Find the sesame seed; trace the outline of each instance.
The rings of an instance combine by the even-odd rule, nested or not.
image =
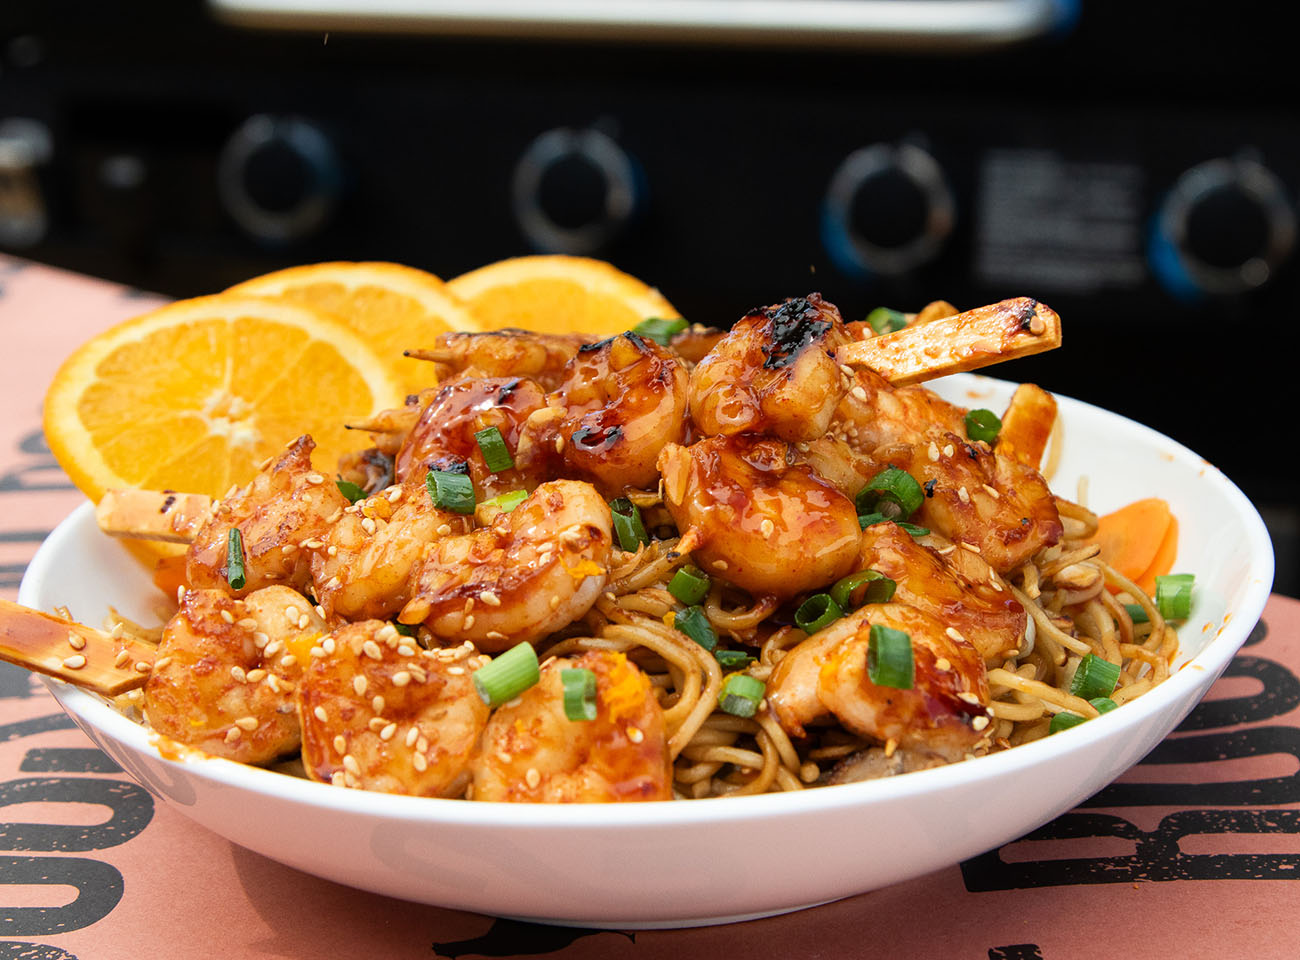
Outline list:
[[[422,772],[426,770],[428,766],[428,762],[423,753],[415,753],[412,757],[412,765],[418,772]]]
[[[396,687],[403,687],[409,684],[411,680],[411,672],[404,670],[393,674],[391,678],[392,685]]]
[[[366,640],[362,646],[362,654],[377,661],[383,659],[383,655],[382,648],[373,640]]]
[[[236,726],[244,731],[251,732],[258,728],[259,722],[254,716],[245,716],[234,721]]]
[[[377,732],[386,726],[389,721],[379,715],[371,718],[367,723],[367,727],[372,733]]]
[[[297,622],[297,627],[301,630],[306,629],[310,622],[310,619],[308,615],[304,613],[299,618]]]
[[[407,666],[410,673],[418,682],[423,683],[427,682],[428,676],[424,670],[416,665],[412,664]]]
[[[345,770],[344,773],[344,785],[350,788],[358,788],[360,785],[360,781],[357,775]]]
[[[565,441],[563,435],[557,435],[554,442],[554,446],[556,453],[562,453],[565,445]]]
[[[123,635],[124,629],[124,624],[120,621],[115,624],[110,633],[110,638],[114,639],[118,639]]]
[[[324,478],[321,474],[315,473],[310,473],[305,478],[307,483],[317,485],[324,482]]]
[[[970,503],[970,497],[966,487],[963,485],[959,487],[957,492],[959,500],[964,503]]]
[[[230,668],[230,674],[236,681],[242,683],[247,682],[247,678],[245,672],[242,667],[235,665]]]
[[[74,649],[79,650],[84,649],[86,642],[81,636],[73,632],[69,632],[67,639],[68,643]]]
[[[83,668],[87,662],[87,658],[83,655],[77,654],[67,657],[62,661],[62,665],[68,669],[74,670]]]
[[[951,662],[946,658],[940,657],[936,659],[935,664],[936,669],[941,672],[946,672],[951,669]]]
[[[441,524],[436,531],[437,535],[443,537],[450,535],[451,531],[450,525],[446,524]]]
[[[279,653],[284,647],[282,640],[275,640],[275,641],[268,643],[263,650],[263,655],[266,657],[272,657]]]
[[[228,624],[234,624],[234,616],[227,610],[220,610],[220,616],[223,621]]]
[[[952,444],[947,444],[943,449],[944,456],[948,457],[952,457],[954,452],[954,448]]]
[[[989,718],[986,716],[977,716],[972,721],[972,728],[977,731],[981,731],[987,727],[989,723]]]
[[[450,675],[455,675],[457,676],[465,674],[465,669],[460,666],[453,666],[448,668],[446,672]]]
[[[316,604],[314,609],[318,616],[323,619],[327,616],[324,608],[322,604]]]
[[[256,631],[253,636],[254,644],[260,649],[265,647],[270,641],[269,635],[263,632]]]
[[[936,443],[931,440],[927,452],[928,458],[933,462],[937,462],[940,458],[940,452]]]
[[[332,745],[336,753],[346,754],[347,742],[344,736],[340,735],[337,735],[333,738]]]
[[[290,543],[281,546],[280,550],[283,555],[290,555],[298,549],[297,545]]]
[[[297,607],[291,604],[286,606],[283,611],[286,620],[292,623],[296,622],[300,614],[300,613]]]
[[[507,635],[499,631],[492,630],[494,631],[489,631],[484,635],[488,639],[508,639]]]
[[[635,726],[629,725],[626,731],[627,737],[633,744],[638,744],[644,741],[644,734],[642,730]]]
[[[362,528],[368,533],[373,535],[376,531],[376,522],[371,518],[367,517],[362,519],[361,524]]]
[[[345,771],[359,777],[361,772],[359,763],[351,753],[343,755],[342,761]]]
[[[386,498],[390,504],[395,504],[402,498],[402,490],[397,485],[389,488],[386,494]]]
[[[492,607],[500,607],[501,601],[495,592],[490,591],[483,591],[478,598],[484,603]]]
[[[331,545],[326,549],[327,556],[332,557],[336,557],[338,553],[338,549],[336,545]]]
[[[956,695],[962,701],[972,705],[980,705],[980,700],[975,694],[968,692],[962,692]]]
[[[343,771],[334,771],[331,775],[330,785],[338,787],[345,787],[345,779]]]
[[[361,675],[358,675],[353,678],[352,686],[357,696],[362,696],[365,694],[367,687],[367,680],[365,676]]]
[[[385,699],[382,695],[378,694],[372,698],[371,704],[373,712],[378,715],[383,713],[386,707],[386,703]]]
[[[851,377],[854,376],[854,372],[853,368],[846,364],[840,364],[839,366],[841,371],[847,376]]]
[[[129,651],[123,650],[118,653],[114,661],[114,666],[117,668],[121,668],[129,661],[130,655]]]
[[[318,705],[314,708],[313,713],[317,720],[324,723],[328,722],[329,718],[327,713],[323,707]]]
[[[238,741],[242,735],[242,731],[237,727],[232,726],[228,731],[224,739],[227,744],[232,744]]]
[[[970,551],[977,554],[981,553],[979,546],[965,541],[961,541],[961,546]]]
[[[729,567],[728,563],[724,560],[717,560],[713,562],[714,568],[722,571],[726,571]]]
[[[419,727],[413,726],[409,729],[404,741],[405,746],[409,748],[415,744],[420,735]]]
[[[392,739],[397,730],[397,723],[388,723],[379,733],[380,739],[386,741]]]
[[[996,499],[1000,499],[1000,493],[993,487],[987,484],[982,484],[982,489],[991,496]]]
[[[155,661],[154,667],[155,671],[163,669],[171,663],[173,659],[171,656],[165,656]]]
[[[316,659],[323,658],[327,655],[326,651],[320,646],[314,646],[310,648],[309,654],[311,657]]]
[[[292,690],[290,685],[286,682],[282,682],[275,674],[268,673],[265,678],[266,685],[275,693],[281,693],[282,686]]]
[[[421,753],[427,753],[430,747],[429,741],[422,735],[417,738],[415,749]]]
[[[867,395],[865,390],[862,386],[858,385],[851,390],[851,394],[860,401],[867,401]]]
[[[989,585],[997,592],[1003,592],[1003,588],[999,582],[995,579],[991,579],[993,580],[988,581]]]
[[[764,537],[771,537],[775,529],[773,521],[769,518],[764,518],[760,525],[760,529]]]
[[[336,642],[333,636],[327,636],[322,642],[321,646],[327,654],[333,654],[336,649]]]
[[[252,683],[258,683],[268,675],[268,671],[262,668],[258,668],[247,672],[246,677],[247,682]]]
[[[525,782],[530,789],[536,789],[540,783],[541,777],[539,771],[535,768],[531,767],[526,771],[525,778]]]

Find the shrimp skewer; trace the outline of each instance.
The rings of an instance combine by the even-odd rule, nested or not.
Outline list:
[[[0,598],[0,659],[110,697],[114,697],[145,684],[157,654],[156,646],[127,635],[114,636],[68,619],[36,611]]]

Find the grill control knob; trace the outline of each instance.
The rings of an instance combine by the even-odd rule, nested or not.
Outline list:
[[[287,244],[312,235],[327,223],[337,203],[342,177],[336,151],[328,138],[316,126],[303,119],[291,116],[256,115],[248,119],[229,137],[219,157],[217,173],[219,194],[229,215],[249,235],[268,244]]]
[[[939,254],[954,225],[954,199],[941,167],[928,152],[912,144],[897,145],[878,143],[858,150],[848,156],[833,174],[825,196],[822,221],[823,243],[837,265],[848,273],[898,276],[921,266]]]
[[[637,214],[641,201],[640,176],[634,161],[611,137],[595,129],[555,128],[540,135],[527,147],[515,167],[512,184],[513,209],[521,230],[532,245],[542,252],[587,255],[597,252],[618,238]]]
[[[1293,250],[1296,238],[1296,216],[1278,177],[1256,160],[1244,156],[1210,160],[1184,171],[1167,194],[1157,214],[1149,254],[1154,272],[1169,291],[1181,296],[1241,294],[1264,285]]]

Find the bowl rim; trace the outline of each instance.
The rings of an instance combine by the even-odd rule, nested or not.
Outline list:
[[[433,821],[450,825],[504,829],[560,828],[587,831],[629,827],[654,828],[806,816],[885,802],[892,803],[962,785],[969,787],[1015,775],[1046,760],[1086,749],[1092,741],[1118,741],[1146,724],[1154,716],[1188,700],[1207,675],[1217,678],[1246,640],[1261,615],[1271,591],[1274,563],[1271,539],[1253,503],[1220,470],[1182,444],[1146,426],[1097,406],[1057,394],[1060,406],[1119,421],[1143,441],[1197,467],[1201,480],[1215,485],[1233,503],[1249,549],[1250,560],[1241,597],[1203,649],[1172,673],[1166,681],[1116,711],[1043,739],[967,761],[881,779],[787,793],[624,804],[531,804],[414,797],[346,789],[194,752],[178,760],[163,756],[155,745],[156,736],[96,696],[49,677],[42,678],[61,706],[75,717],[130,748],[165,763],[179,765],[207,781],[332,811],[408,822]],[[95,525],[93,504],[85,501],[61,522],[38,549],[22,579],[18,601],[31,606],[41,582],[56,568],[62,552]],[[953,387],[1004,386],[1009,382],[970,373],[945,378]]]

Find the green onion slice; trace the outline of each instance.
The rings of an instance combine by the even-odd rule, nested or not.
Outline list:
[[[336,480],[336,486],[340,493],[348,499],[350,503],[354,504],[360,500],[366,499],[367,495],[364,489],[360,486],[350,481],[345,480],[339,475]]]
[[[649,543],[649,537],[645,529],[639,509],[629,499],[620,497],[610,502],[613,525],[621,549],[627,552],[635,552],[641,545]]]
[[[1054,734],[1066,729],[1077,725],[1086,721],[1087,718],[1075,713],[1064,711],[1054,715],[1049,725],[1049,734]]]
[[[877,624],[872,624],[870,629],[867,659],[868,675],[873,684],[900,689],[913,689],[915,669],[911,638],[907,633]]]
[[[717,648],[717,637],[702,606],[690,606],[677,612],[674,618],[674,628],[683,633],[702,647],[712,652]]]
[[[932,531],[928,528],[903,521],[892,520],[879,512],[867,514],[860,514],[858,518],[862,529],[884,522],[893,522],[902,530],[915,538],[926,536]]]
[[[843,578],[831,587],[830,598],[845,612],[867,604],[887,602],[893,598],[896,588],[896,583],[878,571],[869,569],[855,573]]]
[[[859,516],[881,513],[885,519],[906,520],[924,503],[924,494],[921,487],[913,477],[902,469],[890,466],[874,476],[865,488],[858,493],[855,502]]]
[[[227,553],[227,580],[230,587],[236,590],[242,589],[246,584],[245,559],[241,531],[236,527],[232,527],[228,532]]]
[[[982,441],[992,444],[997,440],[1002,424],[1000,419],[993,411],[981,408],[969,411],[965,416],[965,425],[968,438],[975,441]]]
[[[914,538],[925,536],[931,533],[930,529],[907,522],[896,522],[899,527]]]
[[[660,318],[647,318],[633,328],[632,332],[666,346],[670,344],[673,336],[688,328],[688,321],[683,318],[666,319]]]
[[[492,473],[499,473],[514,467],[514,460],[499,429],[493,425],[476,432],[474,436],[488,468]]]
[[[1099,713],[1106,713],[1118,708],[1118,704],[1113,700],[1108,697],[1097,697],[1089,700],[1090,704],[1097,709]]]
[[[797,610],[794,617],[796,626],[811,635],[828,626],[843,616],[844,612],[829,593],[821,593],[811,596],[803,602]]]
[[[538,682],[540,674],[536,653],[530,643],[523,642],[499,655],[472,675],[474,687],[487,706],[494,708],[515,698]]]
[[[869,312],[865,320],[877,336],[903,329],[908,325],[906,315],[899,311],[883,307],[878,307]]]
[[[755,657],[741,650],[727,649],[719,649],[714,651],[714,657],[722,668],[742,669],[755,661]]]
[[[1123,604],[1128,613],[1133,624],[1143,624],[1149,622],[1149,617],[1145,608],[1138,604]]]
[[[475,497],[472,480],[468,475],[435,470],[429,470],[426,476],[426,485],[434,505],[439,508],[466,515],[473,514],[475,509]]]
[[[694,566],[685,566],[676,571],[668,585],[669,592],[679,601],[688,606],[698,604],[707,596],[710,588],[710,580],[708,576]]]
[[[1168,619],[1181,620],[1188,618],[1190,614],[1194,574],[1175,574],[1156,577],[1156,606],[1162,616]]]
[[[1107,697],[1114,691],[1120,672],[1120,666],[1090,653],[1081,660],[1071,681],[1069,689],[1070,694],[1085,699]]]
[[[485,501],[485,505],[494,505],[503,512],[507,513],[511,512],[527,499],[528,495],[527,491],[521,490],[515,490],[504,493]]]
[[[561,670],[561,681],[563,688],[564,709],[566,717],[571,721],[591,721],[597,718],[597,682],[595,672],[586,668],[566,668]]]
[[[727,678],[719,694],[719,706],[725,712],[736,716],[748,718],[755,715],[765,693],[765,684],[753,677],[743,673],[734,673]]]

